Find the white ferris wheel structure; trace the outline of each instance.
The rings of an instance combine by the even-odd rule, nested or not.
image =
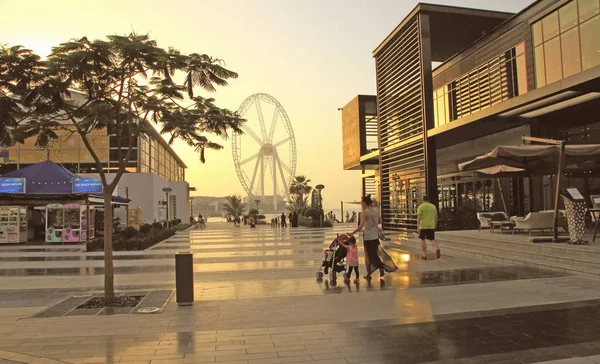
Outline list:
[[[292,126],[286,111],[274,97],[264,93],[257,93],[246,98],[239,107],[238,112],[246,121],[242,127],[244,135],[235,135],[232,139],[232,149],[235,168],[239,179],[250,200],[257,199],[264,202],[266,196],[272,196],[274,210],[278,209],[278,199],[290,201],[289,187],[295,175],[297,159],[296,143]]]

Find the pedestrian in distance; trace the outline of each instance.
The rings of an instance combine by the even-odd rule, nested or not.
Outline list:
[[[285,214],[283,212],[281,215],[281,226],[282,228],[286,228],[287,226],[286,220],[287,218]]]
[[[430,241],[436,252],[436,257],[438,260],[441,256],[441,252],[435,239],[435,230],[438,222],[437,209],[434,205],[429,202],[429,197],[426,195],[422,197],[423,203],[417,207],[417,226],[418,236],[421,241],[422,253],[421,260],[427,260],[427,249],[426,240]]]

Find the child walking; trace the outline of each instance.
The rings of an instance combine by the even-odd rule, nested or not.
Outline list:
[[[346,275],[345,282],[350,282],[351,274],[354,269],[356,277],[354,281],[355,284],[359,284],[359,270],[358,249],[355,238],[351,237],[344,243],[338,241],[338,245],[343,248],[347,250],[346,260],[346,264],[347,270]]]

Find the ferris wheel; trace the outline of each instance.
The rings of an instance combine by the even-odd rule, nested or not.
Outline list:
[[[259,93],[250,96],[243,101],[237,112],[246,120],[242,127],[244,135],[235,135],[232,139],[232,149],[235,168],[239,179],[244,189],[249,196],[265,200],[265,196],[273,194],[273,210],[277,209],[278,197],[290,200],[289,190],[290,184],[295,174],[297,159],[295,138],[291,123],[285,110],[277,100],[268,94]],[[265,120],[270,121],[268,130]],[[272,193],[265,193],[272,190]]]

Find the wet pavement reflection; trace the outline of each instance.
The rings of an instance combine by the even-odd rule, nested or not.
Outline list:
[[[553,285],[551,279],[570,278],[564,274],[533,268],[443,256],[441,260],[420,261],[420,253],[390,244],[383,244],[400,269],[379,280],[376,273],[371,281],[360,279],[360,284],[345,283],[340,273],[334,285],[328,276],[316,281],[315,274],[323,260],[323,251],[340,232],[348,231],[347,227],[316,231],[305,229],[283,231],[260,227],[254,231],[243,227],[182,233],[143,252],[115,252],[115,271],[119,290],[130,289],[154,291],[174,289],[174,254],[179,251],[194,251],[195,304],[186,308],[171,301],[159,315],[132,314],[109,316],[85,316],[72,313],[66,307],[62,318],[30,318],[48,308],[64,305],[88,292],[72,282],[101,282],[103,271],[102,253],[79,252],[80,247],[4,247],[0,251],[0,275],[5,283],[16,277],[49,283],[45,290],[0,290],[0,317],[0,349],[76,363],[98,362],[113,363],[125,362],[164,363],[237,362],[252,364],[293,362],[350,363],[417,363],[443,360],[447,363],[528,363],[574,356],[600,354],[600,300],[573,305],[562,302],[546,303],[543,299],[553,289],[574,296],[586,290],[585,281],[579,286],[579,279]],[[531,286],[532,297],[539,294],[544,305],[519,307],[519,296],[507,297],[497,288],[520,284],[522,291]]]

